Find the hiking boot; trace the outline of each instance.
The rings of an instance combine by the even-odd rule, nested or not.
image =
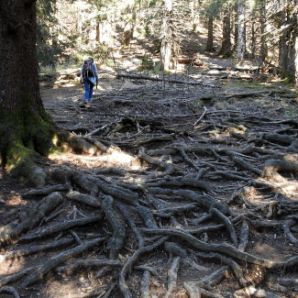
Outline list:
[[[88,103],[86,103],[85,106],[86,108],[90,108],[92,106]]]

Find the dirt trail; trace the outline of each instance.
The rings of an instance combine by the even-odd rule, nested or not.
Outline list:
[[[4,192],[2,206],[12,213],[1,224],[0,241],[2,245],[0,286],[13,285],[25,297],[155,297],[198,297],[199,293],[204,297],[291,297],[297,295],[298,213],[298,117],[297,93],[281,86],[242,83],[233,79],[227,80],[218,75],[196,73],[189,77],[178,76],[185,84],[176,84],[137,79],[132,80],[103,77],[90,109],[79,108],[82,89],[78,86],[42,90],[44,105],[59,127],[72,132],[76,140],[81,139],[76,152],[54,153],[43,163],[49,177],[47,187],[38,190],[20,186],[17,193]],[[34,208],[42,210],[44,219],[26,223],[26,216],[39,217]],[[27,269],[26,278],[16,274]],[[12,243],[4,239],[10,236],[14,239]],[[197,85],[186,84],[196,79]]]

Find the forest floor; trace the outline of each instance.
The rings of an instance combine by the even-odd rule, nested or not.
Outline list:
[[[209,66],[191,72],[188,76],[176,74],[163,77],[159,80],[154,76],[126,73],[116,77],[114,73],[103,71],[90,109],[80,107],[83,88],[66,76],[55,83],[54,87],[41,89],[45,107],[59,127],[72,133],[77,151],[54,152],[46,159],[39,161],[48,174],[47,185],[36,189],[5,175],[0,180],[0,243],[4,243],[7,230],[13,230],[16,237],[1,248],[0,261],[0,297],[9,297],[5,292],[18,297],[16,291],[23,297],[69,298],[96,297],[166,297],[170,298],[225,297],[298,297],[298,102],[297,91],[288,86],[268,80],[268,75],[255,74],[255,70],[235,69],[218,59],[207,60]],[[37,220],[27,223],[29,216]]]

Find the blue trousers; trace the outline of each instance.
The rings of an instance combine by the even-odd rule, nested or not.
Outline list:
[[[87,78],[84,82],[84,101],[87,102],[91,102],[93,94],[93,90],[94,86]]]

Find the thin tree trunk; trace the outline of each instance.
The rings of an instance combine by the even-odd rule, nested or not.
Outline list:
[[[240,63],[244,60],[245,50],[245,5],[243,0],[238,0],[237,3],[237,7],[238,31],[238,35],[237,54],[237,58]]]
[[[255,22],[253,19],[251,22],[251,56],[254,60],[255,56],[256,46],[256,41]]]
[[[234,41],[233,52],[237,50],[238,40],[238,17],[237,6],[237,2],[234,6],[233,21],[234,19]]]
[[[165,0],[165,4],[164,15],[162,30],[162,36],[160,52],[161,64],[163,70],[168,71],[172,68],[173,51],[174,47],[174,42],[173,29],[172,22],[171,17],[172,19],[173,5],[172,0]]]
[[[262,66],[264,64],[268,53],[268,49],[267,47],[265,31],[266,25],[266,0],[262,0],[264,1],[261,1],[260,18],[260,35],[261,33],[260,42],[261,43],[260,50],[260,56]]]
[[[213,45],[214,41],[213,30],[213,25],[214,19],[212,15],[210,15],[208,19],[208,36],[207,40],[206,51],[211,52],[215,51],[214,50],[214,43]]]
[[[297,88],[298,86],[298,38],[296,34],[295,41],[295,81]]]
[[[100,42],[100,22],[98,19],[96,22],[96,41],[99,42]]]

